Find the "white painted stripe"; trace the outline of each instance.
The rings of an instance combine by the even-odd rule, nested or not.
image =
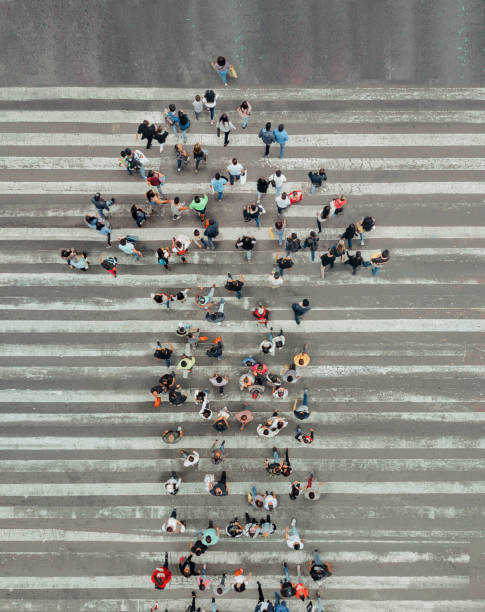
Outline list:
[[[479,131],[472,133],[393,133],[389,134],[379,133],[331,133],[291,134],[288,146],[295,147],[421,147],[483,147],[485,143],[485,134]],[[0,132],[0,146],[10,146],[47,147],[51,146],[80,147],[125,147],[133,143],[134,139],[133,133],[113,134],[78,132],[51,133],[47,132]],[[230,142],[233,147],[261,147],[261,141],[256,134],[237,134],[233,132],[230,137]],[[201,142],[208,146],[221,146],[221,141],[217,137],[215,133],[209,134],[188,132],[187,146],[191,146],[197,142]]]
[[[385,171],[408,170],[424,171],[441,170],[485,170],[485,158],[458,158],[450,157],[428,158],[323,158],[290,158],[273,160],[272,164],[277,164],[280,169],[285,170],[304,169],[326,167],[334,171]],[[17,157],[0,157],[0,169],[9,170],[89,170],[120,171],[117,159],[113,157]],[[152,163],[158,167],[158,159],[154,159]],[[224,156],[222,163],[227,162]]]
[[[392,249],[392,256],[407,259],[426,257],[428,261],[435,258],[441,262],[452,261],[456,264],[466,261],[469,265],[470,260],[485,259],[485,250],[478,248],[443,248],[439,248]],[[13,264],[56,264],[64,268],[66,263],[61,260],[57,251],[51,249],[46,251],[41,250],[29,251],[0,251],[0,265]],[[236,250],[226,251],[217,249],[217,254],[209,251],[190,251],[190,264],[239,264],[241,260],[241,253]],[[158,265],[154,262],[155,249],[143,250],[145,256],[136,263],[132,256],[116,251],[119,263],[146,267]],[[115,310],[134,309],[136,302],[140,305],[144,304],[146,309],[151,307],[147,305],[147,300],[135,299],[129,302],[111,300],[110,309]],[[292,260],[297,264],[311,264],[310,252],[308,251],[292,254]],[[366,249],[359,246],[359,240],[357,240],[353,248],[359,248],[364,260],[368,260],[370,256],[376,249]],[[71,304],[73,309],[83,310],[89,301],[84,299],[82,303],[76,302]],[[22,306],[17,303],[4,304],[4,308],[16,308]],[[186,303],[178,305],[177,309],[187,310],[190,306]],[[45,302],[45,309],[55,310],[51,302]],[[95,236],[100,239],[99,251],[103,250],[105,242],[99,236]],[[237,298],[228,297],[224,299],[229,303],[232,301],[237,304]],[[97,259],[91,250],[90,258]],[[155,309],[157,305],[153,304],[150,309]],[[31,304],[36,304],[35,299]],[[116,240],[112,240],[114,245]]]
[[[376,239],[444,240],[449,241],[451,237],[455,239],[485,239],[485,226],[474,225],[476,226],[378,226],[369,236],[375,244]],[[100,238],[93,230],[86,227],[66,228],[38,227],[11,227],[3,229],[1,236],[5,240],[24,240],[28,241],[37,240],[61,239],[78,240],[91,240]],[[159,242],[173,239],[174,227],[139,228],[125,227],[116,230],[116,234],[120,236],[136,232],[141,241],[155,241]],[[259,233],[256,227],[250,226],[243,227],[221,228],[218,240],[235,240],[249,231],[261,240],[269,240],[269,232],[268,227],[262,227]],[[343,232],[345,227],[323,227],[320,236],[320,240],[335,240],[337,235]],[[297,230],[300,235],[315,229],[313,225]],[[278,250],[277,241],[274,241],[274,252]],[[293,216],[298,216],[297,208]],[[313,211],[316,216],[317,206]],[[259,252],[256,246],[255,255]]]
[[[332,320],[311,320],[311,330],[315,333],[357,333],[361,334],[370,333],[444,333],[479,333],[485,331],[485,319],[350,319]],[[2,319],[0,323],[0,333],[81,333],[86,331],[86,321],[80,320],[42,320],[42,325],[36,320],[22,320]],[[175,328],[175,322],[171,320],[137,320],[135,330],[132,321],[98,320],[100,321],[89,321],[89,333],[146,333],[173,332]],[[261,330],[261,326],[255,321],[224,321],[221,327],[207,323],[207,328],[217,334],[232,333],[254,333]],[[282,321],[272,321],[273,327],[277,328],[284,325],[286,331],[294,331],[304,329],[296,326],[295,322],[291,319],[291,309],[288,305],[288,320]],[[187,279],[188,285],[194,284]]]
[[[191,412],[178,411],[174,414],[164,413],[162,417],[159,413],[97,413],[21,413],[0,413],[0,422],[3,426],[20,424],[89,426],[90,425],[160,425],[161,419],[165,424],[179,424],[200,423],[200,417],[191,403]],[[485,412],[447,412],[442,414],[435,412],[363,412],[345,412],[313,413],[311,421],[311,425],[337,425],[397,422],[433,423],[485,423]],[[231,394],[224,394],[224,402],[229,402],[235,399]],[[280,409],[280,415],[288,415],[291,411],[290,407],[286,405],[287,410]],[[262,422],[267,418],[268,414],[261,414],[258,420]],[[60,376],[65,373],[60,372]]]
[[[111,342],[109,346],[78,344],[23,344],[19,342],[18,344],[0,344],[0,356],[7,357],[87,357],[114,356],[135,357],[151,355],[156,347],[151,343],[141,343],[119,344]],[[399,348],[395,349],[391,347],[377,350],[371,347],[367,349],[353,349],[339,348],[338,353],[339,357],[411,357],[415,358],[422,357],[464,357],[465,351],[465,346],[448,346],[444,348],[439,345],[430,344],[426,349],[420,346],[414,349]],[[224,349],[224,355],[232,357],[238,357],[241,351],[236,348]],[[185,350],[185,344],[173,343],[176,355]],[[319,349],[312,348],[312,355],[328,354],[326,348],[320,353]],[[22,309],[22,304],[17,308]],[[363,308],[357,310],[368,310]]]
[[[375,552],[369,550],[339,551],[333,551],[325,548],[325,556],[330,562],[351,564],[356,563],[440,563],[444,561],[456,564],[469,564],[471,555],[464,553],[450,553],[445,559],[441,554],[429,552],[399,551]],[[26,557],[31,557],[41,563],[41,557],[47,556],[55,558],[62,558],[67,555],[72,558],[94,559],[92,560],[108,559],[112,556],[122,555],[127,553],[80,552],[72,551],[65,553],[57,552],[15,551],[14,555],[19,558]],[[212,548],[210,552],[211,563],[241,564],[241,555],[235,552],[223,551]],[[256,563],[280,562],[280,552],[251,551],[251,560]],[[143,561],[150,561],[156,564],[160,561],[160,553],[141,552],[137,553],[130,552],[130,560]],[[300,559],[302,563],[308,560],[308,553],[295,551],[292,555],[292,559]],[[11,553],[0,553],[0,559],[5,558],[7,563]],[[182,549],[179,554],[185,554]]]
[[[173,509],[173,505],[139,506],[124,506],[96,505],[93,500],[93,504],[80,506],[67,505],[43,506],[36,504],[32,506],[0,506],[0,519],[16,520],[27,519],[31,520],[36,519],[95,520],[108,518],[113,519],[133,519],[164,520]],[[366,503],[360,498],[358,507],[354,509],[338,505],[330,506],[327,499],[324,517],[354,520],[358,509],[362,513],[375,519],[395,519],[399,517],[409,519],[464,519],[468,521],[471,515],[482,518],[485,513],[477,498],[478,503],[472,506],[434,506],[418,503],[414,505],[398,504],[385,505],[381,499],[376,499],[373,506]],[[224,510],[226,517],[239,515],[241,508],[241,501],[235,496],[227,499],[224,505]],[[200,509],[196,506],[184,507],[184,518],[200,520]],[[434,538],[444,536],[441,532],[433,535]],[[168,502],[169,496],[165,495],[163,500]],[[376,543],[372,541],[371,546]],[[160,466],[155,467],[159,470]]]
[[[470,448],[485,449],[485,438],[475,438],[459,436],[439,436],[433,437],[425,436],[405,438],[403,434],[396,433],[396,435],[381,436],[383,435],[362,436],[354,435],[316,437],[311,448],[330,449],[422,449],[430,448],[439,449],[457,449]],[[142,436],[137,438],[129,437],[116,438],[100,437],[87,437],[43,436],[21,437],[0,437],[0,450],[102,450],[106,449],[119,450],[158,450],[168,448],[159,436],[155,437]],[[231,448],[235,449],[254,448],[254,438],[244,437],[231,438]],[[278,441],[280,448],[294,448],[300,446],[293,437],[279,434]],[[201,443],[201,437],[185,435],[184,440],[184,446],[188,447],[199,448]]]
[[[0,91],[0,99],[7,101],[52,99],[53,100],[67,99],[88,100],[94,99],[109,100],[154,100],[158,102],[172,99],[177,100],[192,100],[196,94],[201,94],[200,89],[190,88],[117,87],[98,87],[49,86],[45,87],[3,87]],[[400,100],[437,100],[446,101],[485,100],[485,88],[475,87],[466,88],[424,87],[413,88],[407,87],[373,87],[369,88],[298,88],[298,100]],[[231,86],[230,90],[219,89],[220,100],[229,98],[237,100],[252,96],[260,101],[293,99],[295,90],[284,88],[239,88]]]
[[[362,123],[366,124],[403,123],[485,123],[485,112],[478,110],[449,111],[445,110],[391,110],[381,109],[377,110],[319,111],[282,110],[266,111],[252,111],[251,118],[251,124],[263,123],[269,119],[290,121],[291,124],[311,121],[316,125],[325,124],[346,123],[353,124]],[[29,124],[38,123],[72,123],[127,124],[138,125],[142,117],[158,124],[164,122],[164,113],[151,110],[124,110],[120,109],[100,110],[19,110],[0,110],[0,122],[20,122]],[[222,102],[224,96],[219,95],[217,111],[235,110],[235,105]],[[200,115],[200,123],[208,123],[208,113]]]
[[[161,483],[148,483],[136,482],[134,483],[52,483],[0,484],[0,494],[4,497],[50,497],[61,496],[65,497],[82,496],[143,496],[148,495],[159,496],[163,493]],[[429,481],[355,482],[346,481],[342,482],[325,482],[325,490],[328,494],[361,495],[485,495],[485,482],[479,481],[449,482]],[[211,499],[205,488],[204,482],[198,483],[183,483],[179,494],[186,495],[206,496],[207,500]],[[233,483],[229,480],[230,494],[237,494],[246,495],[252,483],[238,481]],[[288,493],[288,482],[275,482],[271,486],[275,493],[283,495]]]
[[[470,600],[457,599],[423,600],[410,599],[400,600],[393,599],[387,600],[382,598],[378,600],[348,599],[334,599],[324,596],[322,600],[327,609],[333,612],[415,612],[419,611],[442,612],[483,612],[483,603],[482,599]],[[86,610],[96,610],[96,612],[146,612],[154,602],[154,595],[143,599],[85,599],[78,603],[72,599],[38,599],[33,600],[28,598],[16,599],[10,597],[4,601],[0,600],[0,612],[46,612],[46,605],[49,612],[86,612]],[[247,612],[253,608],[257,597],[256,592],[252,598],[243,598],[239,596],[230,599],[231,612]],[[171,600],[172,612],[186,612],[188,598],[182,600]],[[210,607],[210,600],[199,597],[197,602]],[[270,586],[272,596],[275,583]]]
[[[379,538],[399,538],[395,540],[386,540],[389,544],[398,543],[407,543],[413,539],[419,539],[421,544],[425,539],[433,539],[432,544],[449,543],[456,544],[462,542],[470,543],[462,538],[477,537],[484,531],[478,530],[397,530],[365,529],[325,529],[325,531],[313,531],[305,530],[302,534],[308,544],[313,541],[326,542],[351,542],[373,544],[382,542]],[[181,550],[187,550],[188,534],[182,538],[163,534],[160,529],[144,530],[148,533],[134,533],[130,530],[126,532],[79,531],[59,529],[12,529],[0,529],[0,542],[32,541],[36,542],[55,541],[63,541],[84,542],[88,541],[101,542],[168,542],[172,545],[179,544]],[[272,541],[284,542],[283,538],[273,537]],[[440,542],[439,540],[446,537],[451,539]]]
[[[412,182],[346,183],[331,183],[333,192],[349,195],[363,195],[368,194],[385,195],[448,194],[482,194],[485,190],[485,182],[460,181]],[[129,182],[48,181],[33,181],[27,182],[0,181],[0,194],[25,194],[29,195],[50,194],[90,194],[98,191],[105,194],[128,195],[135,195],[142,196],[146,189],[146,185],[137,179]],[[170,191],[177,193],[206,193],[208,189],[208,183],[176,183],[170,185]],[[236,186],[237,191],[244,193],[255,193],[255,182],[248,181],[244,186]],[[287,190],[298,189],[308,190],[308,181],[304,182],[288,182],[286,186]]]
[[[154,590],[149,575],[121,576],[56,576],[52,577],[24,575],[16,576],[0,577],[0,589],[42,590],[49,589],[121,589],[125,588]],[[340,589],[374,589],[378,590],[399,589],[449,589],[464,588],[469,585],[470,580],[468,576],[451,575],[447,576],[400,576],[374,576],[370,579],[366,576],[333,576],[325,582],[325,590]],[[278,582],[281,576],[273,576],[261,575],[260,580],[263,588],[273,588]],[[187,587],[187,580],[181,576],[173,576],[169,589]]]
[[[452,375],[461,375],[469,379],[485,377],[485,365],[427,365],[411,365],[373,366],[367,365],[310,365],[302,369],[300,373],[303,379],[310,378],[314,379],[356,377],[408,376],[417,379],[421,376],[427,377],[448,378]],[[31,366],[27,369],[23,366],[6,366],[0,367],[0,380],[17,380],[23,377],[26,385],[28,380],[40,380],[53,377],[72,379],[82,377],[97,377],[101,371],[98,366],[77,365],[73,366],[48,365],[42,366]],[[102,369],[103,377],[107,378],[112,377],[122,380],[126,378],[134,380],[145,375],[159,376],[162,369],[159,363],[148,366],[129,365],[109,366],[105,365]],[[233,380],[238,380],[242,370],[242,365],[232,366],[221,364],[216,370],[222,371]],[[197,359],[193,371],[204,378],[210,377],[214,369],[214,365],[197,365]],[[237,398],[225,393],[225,398],[229,401]],[[44,334],[47,330],[43,320],[41,330]],[[83,328],[87,325],[85,321],[79,321]],[[447,416],[442,415],[442,420],[446,420]],[[55,325],[59,325],[59,321],[54,321]],[[324,325],[328,321],[321,321]],[[129,325],[130,321],[123,322]],[[31,323],[37,324],[35,320]],[[277,370],[282,366],[278,365]]]
[[[169,459],[129,459],[60,459],[44,460],[36,459],[2,460],[2,466],[3,472],[35,473],[40,472],[68,472],[85,473],[89,472],[104,473],[138,471],[159,471],[162,461],[165,470],[180,469],[181,463],[179,458]],[[482,458],[472,459],[461,459],[448,458],[438,459],[430,458],[350,459],[335,459],[321,458],[326,472],[345,471],[435,471],[439,470],[448,471],[474,471],[483,469],[483,462]],[[261,469],[261,460],[244,457],[244,465],[250,469]],[[310,468],[315,465],[315,457],[306,459],[298,458],[299,469]],[[230,456],[224,460],[224,466],[242,462],[240,458],[234,458]],[[202,458],[201,465],[209,465],[209,460]],[[22,508],[12,507],[9,512],[14,512]],[[7,518],[1,514],[3,506],[0,506],[0,518]],[[228,441],[228,448],[232,447],[232,441]]]

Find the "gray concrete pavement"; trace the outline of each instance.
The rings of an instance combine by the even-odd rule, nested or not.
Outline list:
[[[484,84],[484,35],[485,7],[481,0],[360,0],[315,0],[302,2],[267,0],[228,1],[222,0],[181,0],[177,2],[146,0],[86,0],[82,3],[47,0],[42,2],[1,0],[0,36],[6,49],[0,69],[1,85],[113,85],[118,84],[207,87],[219,85],[218,78],[210,69],[208,62],[219,54],[225,55],[239,70],[241,86],[302,86],[379,83],[436,85],[451,86]]]
[[[253,483],[276,491],[281,502],[273,516],[278,530],[268,540],[225,537],[202,558],[212,579],[242,566],[254,575],[245,594],[230,593],[218,601],[220,611],[251,612],[257,601],[255,578],[260,577],[267,597],[277,588],[285,558],[294,578],[297,562],[305,567],[315,547],[334,566],[334,576],[319,585],[325,612],[482,611],[485,594],[483,439],[485,328],[483,314],[483,147],[475,144],[483,132],[484,103],[466,91],[458,101],[397,98],[384,90],[374,105],[376,120],[357,114],[370,110],[368,101],[309,100],[304,112],[319,113],[315,140],[291,90],[281,91],[278,100],[260,101],[243,145],[222,148],[205,116],[192,124],[190,137],[209,144],[209,163],[194,175],[192,164],[178,175],[172,155],[173,135],[161,156],[157,147],[148,152],[151,163],[167,175],[166,194],[190,199],[235,153],[248,165],[249,183],[280,166],[275,148],[268,164],[261,159],[262,147],[253,140],[267,111],[276,124],[282,109],[292,139],[305,134],[306,146],[289,146],[281,166],[291,185],[303,184],[304,200],[288,213],[288,229],[302,235],[315,226],[315,212],[345,183],[350,200],[342,216],[331,220],[320,236],[321,253],[347,224],[371,213],[378,223],[362,250],[366,253],[389,246],[393,258],[375,280],[363,269],[354,277],[339,263],[323,282],[308,252],[298,253],[281,289],[269,291],[265,284],[278,247],[267,231],[275,216],[272,193],[263,201],[267,211],[260,230],[243,222],[241,210],[255,195],[249,188],[227,188],[222,204],[211,200],[209,211],[221,224],[216,252],[191,250],[187,266],[174,263],[169,274],[161,273],[152,253],[174,233],[189,233],[201,224],[190,214],[174,224],[166,209],[138,230],[129,215],[130,204],[144,202],[145,182],[109,164],[121,148],[103,140],[123,133],[132,146],[136,118],[110,122],[109,112],[159,110],[169,101],[16,100],[14,93],[0,104],[0,221],[3,227],[0,248],[0,551],[0,612],[147,611],[157,598],[175,612],[184,610],[196,580],[182,580],[176,562],[210,517],[221,528],[250,508],[245,495]],[[305,341],[312,361],[279,409],[290,423],[273,441],[257,437],[254,422],[241,434],[233,419],[225,437],[229,456],[224,462],[232,492],[218,501],[203,490],[203,475],[219,471],[209,461],[208,447],[219,434],[200,420],[191,397],[183,406],[154,408],[148,390],[164,369],[151,357],[157,340],[173,342],[178,357],[185,345],[174,333],[178,321],[193,321],[211,338],[220,333],[225,343],[225,358],[214,365],[199,347],[193,377],[179,380],[192,393],[216,369],[232,377],[224,397],[211,392],[211,406],[236,412],[248,400],[257,424],[270,415],[274,405],[267,392],[257,401],[238,391],[241,355],[256,354],[264,334],[249,314],[261,299],[272,309],[275,330],[282,326],[288,336],[285,349],[265,361],[278,373]],[[226,272],[243,273],[247,281],[241,301],[227,295],[226,322],[212,329],[192,302],[163,311],[150,300],[150,292],[217,283],[216,297],[224,296],[223,279]],[[145,258],[137,264],[114,248],[106,252],[104,240],[82,225],[82,215],[90,211],[91,184],[117,185],[111,219],[115,239],[127,231],[138,234]],[[303,481],[313,469],[324,484],[324,496],[314,505],[304,499],[289,500],[286,479],[267,476],[263,466],[274,442],[280,451],[288,446],[295,476]],[[313,414],[303,425],[316,428],[313,446],[298,446],[291,406],[308,386]],[[87,274],[69,270],[56,255],[64,245],[87,250],[92,266]],[[153,592],[148,578],[167,549],[174,578],[166,592]],[[322,158],[329,174],[329,191],[311,196],[305,172]],[[289,551],[284,540],[284,528],[295,514],[306,546],[302,552]],[[233,247],[235,234],[255,234],[259,242],[251,265]],[[188,524],[183,536],[162,535],[161,524],[174,506]],[[292,320],[290,302],[308,295],[314,307],[298,328]],[[119,277],[114,280],[95,264],[100,251],[120,257]],[[160,442],[161,431],[182,422],[186,439],[172,448]],[[179,448],[196,449],[202,454],[200,468],[191,472],[181,467]],[[184,477],[179,496],[167,497],[162,484],[174,468]],[[217,107],[233,113],[239,92],[228,90]],[[402,144],[411,135],[439,135],[441,142]],[[446,123],[422,114],[423,110],[448,113]],[[16,121],[11,111],[18,109],[38,114]],[[85,120],[91,111],[106,112],[103,121]],[[305,569],[304,580],[315,602],[315,586]],[[189,93],[181,89],[179,105],[190,106]],[[210,611],[210,597],[200,592],[200,604]],[[63,114],[79,108],[79,123]],[[349,142],[344,148],[331,140],[343,135]],[[392,109],[397,115],[391,120],[377,114]],[[403,7],[394,19],[413,16]],[[367,146],[358,145],[363,133],[370,140]],[[305,608],[293,600],[291,612]]]

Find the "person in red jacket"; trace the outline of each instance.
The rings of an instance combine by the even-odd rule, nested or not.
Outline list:
[[[268,322],[269,316],[270,314],[267,308],[261,304],[252,312],[253,316],[257,319],[258,323],[264,324],[266,326]]]
[[[168,568],[168,552],[166,552],[164,562],[162,566],[156,568],[151,577],[151,580],[154,585],[155,589],[163,590],[169,583],[172,577],[172,572]]]

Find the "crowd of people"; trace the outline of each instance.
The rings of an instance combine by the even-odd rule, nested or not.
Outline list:
[[[311,359],[306,345],[285,359],[287,363],[281,372],[270,363],[277,352],[287,352],[284,330],[273,330],[270,308],[257,299],[250,316],[263,336],[257,349],[242,360],[239,381],[233,381],[218,368],[192,397],[200,419],[220,437],[232,426],[239,428],[237,435],[257,435],[262,438],[274,438],[290,425],[291,418],[280,415],[278,403],[296,395],[291,385],[298,385]],[[217,202],[222,200],[226,189],[245,182],[247,170],[237,157],[233,157],[225,169],[218,169],[208,183],[208,193],[196,194],[188,205],[177,196],[167,198],[164,194],[166,176],[154,167],[141,150],[126,148],[121,151],[118,164],[129,174],[139,176],[146,184],[146,205],[132,204],[130,211],[136,226],[140,229],[156,211],[169,206],[174,227],[184,215],[195,214],[200,224],[191,237],[175,230],[172,240],[157,249],[155,256],[162,272],[170,270],[173,263],[189,264],[191,248],[215,250],[220,229],[214,213],[209,211],[209,191]],[[186,348],[175,358],[174,343],[157,341],[154,356],[166,370],[150,390],[157,409],[164,400],[177,407],[190,400],[183,383],[195,370],[200,346],[207,357],[222,362],[224,354],[223,328],[210,332],[211,324],[221,326],[225,319],[225,297],[215,298],[216,284],[208,288],[200,287],[192,298],[190,287],[172,293],[162,291],[150,295],[154,302],[168,309],[174,304],[193,299],[207,325],[207,332],[202,333],[198,322],[179,323],[170,340],[183,342]],[[206,528],[197,530],[197,538],[190,542],[187,553],[178,559],[179,572],[193,588],[189,611],[201,610],[197,603],[197,591],[212,591],[212,612],[219,612],[219,599],[229,591],[244,593],[253,576],[242,568],[235,568],[231,579],[210,577],[205,564],[197,560],[222,538],[268,538],[277,532],[276,518],[279,500],[269,483],[267,490],[258,492],[255,485],[247,492],[247,508],[240,507],[246,519],[230,518],[225,526],[216,526],[210,519]],[[289,227],[287,211],[305,197],[301,189],[285,190],[286,178],[279,168],[267,176],[260,176],[256,182],[256,195],[242,210],[242,221],[260,228],[266,210],[261,202],[274,189],[276,209],[268,231],[279,247],[267,282],[271,288],[281,287],[289,270],[295,266],[294,253],[308,250],[313,262],[319,249],[319,235],[332,218],[341,216],[348,205],[346,195],[338,194],[316,212],[316,227],[303,237]],[[191,123],[189,113],[170,102],[165,111],[165,124],[156,125],[146,119],[138,126],[134,143],[145,141],[148,150],[155,139],[162,152],[171,131],[177,143],[173,146],[177,172],[183,172],[192,160],[195,174],[207,165],[210,152],[199,143],[195,144],[190,155],[185,146]],[[353,242],[357,238],[364,247],[366,236],[375,228],[375,218],[363,216],[348,225],[320,255],[321,280],[338,263],[350,266],[353,275],[362,267],[370,267],[374,277],[391,257],[387,249],[373,253],[366,259],[360,251],[352,252]],[[306,610],[324,610],[318,590],[315,608],[299,564],[293,581],[285,561],[282,578],[272,598],[265,598],[260,581],[256,581],[258,596],[255,612],[289,612],[292,597],[306,602]],[[271,454],[260,468],[271,477],[288,478],[288,497],[293,501],[302,496],[309,504],[319,500],[323,486],[312,473],[302,481],[295,479],[287,447],[281,455],[274,445]],[[227,454],[226,441],[217,439],[207,451],[208,457],[220,472],[205,475],[202,482],[208,494],[217,497],[230,495],[231,491],[224,465]],[[109,213],[116,200],[97,193],[90,199],[95,211],[85,214],[84,223],[106,238],[106,249],[112,248]],[[294,396],[292,416],[295,420],[293,435],[300,446],[312,445],[316,431],[300,422],[311,418],[309,390],[303,389],[301,402]],[[184,474],[200,465],[201,453],[194,449],[182,449],[175,456],[180,456],[181,470],[170,471],[164,484],[165,493],[174,497],[184,489]],[[279,159],[283,159],[290,136],[281,122],[275,130],[268,121],[257,133],[264,146],[264,159],[269,157],[272,144],[279,145]],[[210,124],[214,124],[218,94],[208,89],[204,95],[196,95],[192,103],[193,121],[197,122],[207,113]],[[249,398],[236,413],[231,413],[226,406],[214,409],[211,405],[212,394],[220,402],[231,383]],[[321,560],[318,550],[313,550],[308,561],[308,576],[317,583],[332,574],[330,563]],[[163,561],[150,577],[156,590],[163,590],[171,583],[173,563],[166,552]],[[89,268],[88,253],[65,247],[60,254],[71,268],[86,272]],[[137,235],[124,235],[118,239],[118,249],[138,261],[144,257]],[[311,194],[327,192],[328,176],[325,168],[308,171]],[[294,519],[284,530],[284,539],[291,550],[302,551],[305,544]],[[176,507],[161,525],[165,534],[183,534],[187,528],[186,520],[179,519]],[[231,132],[237,129],[227,112],[223,112],[216,124],[216,135],[224,137],[223,146],[228,146]],[[223,290],[241,299],[247,280],[242,274],[232,276],[229,272]],[[249,403],[266,397],[275,408],[257,425]],[[235,242],[235,248],[243,250],[249,263],[258,240],[249,232]],[[181,443],[185,437],[181,424],[163,431],[161,439],[167,445]],[[212,63],[225,87],[234,70],[222,56]],[[311,308],[309,297],[290,304],[297,325]],[[236,109],[243,129],[247,129],[252,111],[252,104],[245,99]],[[118,272],[118,258],[100,253],[99,264],[116,278]],[[262,517],[251,516],[254,510],[263,512]]]

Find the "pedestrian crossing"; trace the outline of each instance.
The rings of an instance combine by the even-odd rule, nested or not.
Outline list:
[[[176,564],[210,519],[223,531],[231,519],[259,513],[246,502],[250,488],[275,491],[280,501],[273,517],[278,531],[268,538],[233,540],[226,535],[199,560],[214,581],[240,567],[254,574],[244,594],[230,592],[217,602],[221,611],[248,612],[256,607],[258,579],[267,598],[278,588],[285,559],[294,578],[299,563],[313,600],[318,586],[326,612],[482,611],[485,598],[484,502],[485,322],[483,315],[485,89],[473,88],[225,89],[218,98],[216,112],[229,111],[237,127],[225,149],[205,114],[193,121],[186,148],[199,141],[210,150],[207,164],[196,176],[191,165],[176,173],[171,130],[164,150],[145,151],[153,168],[167,175],[163,193],[190,201],[195,193],[207,193],[210,178],[236,155],[249,171],[246,185],[227,186],[221,203],[210,198],[208,211],[221,225],[215,252],[191,248],[187,266],[174,261],[168,274],[156,263],[155,250],[181,233],[191,236],[201,222],[190,212],[174,223],[167,208],[153,214],[142,228],[135,227],[129,212],[131,204],[145,205],[146,182],[118,168],[119,149],[135,145],[136,126],[145,117],[157,122],[170,101],[188,110],[197,91],[190,89],[136,88],[16,87],[0,89],[0,421],[0,612],[147,612],[155,600],[175,611],[184,611],[197,582],[181,577]],[[374,279],[365,268],[354,275],[338,262],[322,281],[318,259],[313,264],[309,251],[297,253],[281,288],[265,291],[279,245],[267,231],[275,219],[274,189],[265,196],[261,229],[243,222],[241,209],[256,197],[256,179],[279,168],[287,175],[286,189],[303,189],[304,200],[287,211],[287,230],[303,238],[316,228],[315,215],[338,192],[349,198],[343,214],[322,228],[319,253],[334,243],[348,224],[370,213],[377,224],[360,249],[366,259],[377,249],[390,248],[391,260]],[[272,401],[269,389],[257,400],[237,386],[245,355],[261,356],[259,345],[269,330],[257,324],[250,313],[261,301],[271,310],[270,324],[285,331],[286,346],[264,360],[278,375],[305,342],[312,361],[285,400]],[[223,361],[210,360],[199,345],[192,374],[176,377],[189,397],[184,405],[154,408],[150,388],[167,368],[152,357],[157,340],[174,344],[173,366],[188,347],[175,333],[179,322],[194,323],[210,340],[221,334],[225,345]],[[231,378],[223,395],[210,390],[211,409],[228,408],[233,415],[247,402],[255,420],[242,432],[233,417],[222,435],[203,422],[193,401],[194,390],[207,388],[214,370]],[[288,498],[288,480],[268,475],[263,466],[275,443],[281,455],[288,447],[295,478],[305,483],[311,471],[325,484],[319,502]],[[110,212],[113,247],[82,223],[94,191],[117,199]],[[222,471],[209,460],[209,445],[224,434],[229,495],[218,500],[205,490],[204,475]],[[219,326],[208,323],[192,297],[198,287],[216,284],[216,303],[224,296],[226,320]],[[257,133],[266,121],[284,122],[291,138],[281,161],[275,144],[267,161]],[[294,399],[301,400],[304,387],[309,389],[311,416],[301,427],[316,429],[313,444],[302,446],[295,438]],[[257,435],[255,426],[270,416],[276,404],[289,426],[267,442]],[[149,576],[168,550],[173,578],[166,592],[153,591]],[[323,583],[313,583],[305,568],[315,548],[335,569]],[[89,272],[69,270],[58,254],[61,247],[88,251]],[[192,288],[187,300],[166,310],[153,302],[150,293]],[[295,515],[306,547],[297,552],[286,547],[283,530]],[[137,262],[117,249],[117,238],[136,233],[144,257]],[[161,524],[175,507],[188,530],[179,536],[161,532]],[[246,282],[241,301],[223,289],[227,273],[243,274]],[[311,195],[307,172],[325,166],[328,188]],[[251,263],[232,245],[244,233],[258,240]],[[234,108],[247,97],[254,109],[247,131],[242,132]],[[118,257],[120,271],[115,279],[97,265],[100,252]],[[308,296],[313,307],[297,327],[290,304]],[[202,458],[197,469],[183,469],[179,449],[196,449]],[[173,447],[160,440],[163,430],[183,425],[184,439]],[[179,495],[167,496],[163,485],[173,469],[183,478]],[[198,603],[209,611],[211,592],[198,592]],[[290,610],[306,609],[294,600]]]

